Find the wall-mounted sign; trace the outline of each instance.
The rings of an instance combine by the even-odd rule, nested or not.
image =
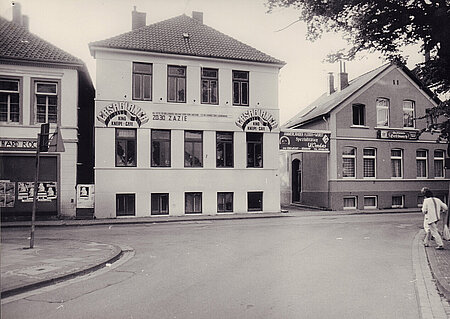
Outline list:
[[[203,121],[209,121],[214,120],[225,119],[230,116],[225,114],[205,113],[196,113],[174,112],[158,112],[154,111],[156,112],[152,112],[152,117],[150,118],[154,121],[179,122]]]
[[[377,138],[380,139],[386,139],[405,140],[417,140],[419,137],[418,131],[393,130],[391,129],[379,129],[377,132]]]
[[[266,110],[262,109],[249,109],[240,115],[235,122],[236,125],[244,131],[251,132],[258,132],[271,131],[279,126],[275,118],[271,113]]]
[[[31,139],[25,138],[21,139],[11,138],[0,138],[0,150],[7,150],[11,151],[22,150],[20,151],[29,150],[36,150],[37,146],[37,140],[35,139]]]
[[[323,152],[330,152],[330,132],[306,131],[304,130],[300,131],[294,130],[292,131],[284,131],[280,132],[280,141],[279,139],[280,150],[304,151]]]
[[[38,186],[37,199],[39,201],[51,201],[57,198],[57,182],[38,182]],[[18,182],[18,200],[25,202],[33,202],[34,190],[34,182]]]
[[[94,193],[95,193],[93,184],[78,184],[77,187],[77,208],[94,208]]]
[[[15,182],[5,181],[0,181],[0,207],[14,207],[15,203]]]
[[[106,106],[101,110],[97,116],[97,119],[106,126],[115,127],[126,127],[130,128],[135,127],[139,127],[149,121],[149,118],[144,110],[136,105],[125,101],[126,102],[115,102],[111,104]]]

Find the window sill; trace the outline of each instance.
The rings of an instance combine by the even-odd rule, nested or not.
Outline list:
[[[349,127],[353,128],[368,129],[369,129],[369,127],[365,125],[352,125]]]

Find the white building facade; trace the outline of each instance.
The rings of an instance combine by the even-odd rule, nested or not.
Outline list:
[[[90,44],[91,53],[96,58],[97,76],[95,111],[95,217],[102,218],[129,216],[179,216],[187,214],[207,214],[263,212],[280,212],[280,187],[278,172],[279,123],[278,90],[279,71],[284,63],[231,38],[203,24],[202,13],[194,13],[194,19],[184,15],[147,26],[142,22],[133,21],[134,30],[116,37]]]

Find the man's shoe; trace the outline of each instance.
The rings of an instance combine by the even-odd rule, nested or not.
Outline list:
[[[442,246],[438,246],[437,245],[436,250],[442,250],[445,248]]]

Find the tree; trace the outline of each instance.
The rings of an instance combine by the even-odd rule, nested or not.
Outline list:
[[[450,142],[450,78],[450,0],[266,0],[270,12],[276,7],[292,7],[299,10],[299,20],[307,23],[307,39],[313,41],[319,39],[323,33],[333,31],[342,33],[349,44],[349,49],[343,49],[336,53],[329,54],[328,59],[331,63],[338,59],[351,60],[361,51],[380,52],[389,60],[402,63],[406,63],[406,57],[402,56],[399,48],[418,43],[425,58],[425,62],[418,64],[413,71],[420,80],[437,95],[446,96],[446,100],[428,112],[430,120],[427,130],[433,132],[438,131],[440,140]],[[444,119],[439,122],[435,119]]]
[[[299,19],[307,23],[307,39],[313,41],[319,39],[324,32],[337,31],[342,33],[349,44],[351,48],[329,55],[328,60],[333,63],[336,59],[354,59],[356,54],[361,51],[380,52],[389,60],[394,61],[406,62],[406,58],[401,55],[400,48],[407,45],[420,44],[421,50],[429,59],[416,68],[415,73],[425,84],[438,94],[445,93],[450,93],[450,0],[266,0],[269,12],[276,7],[292,7],[298,9],[300,14]]]

